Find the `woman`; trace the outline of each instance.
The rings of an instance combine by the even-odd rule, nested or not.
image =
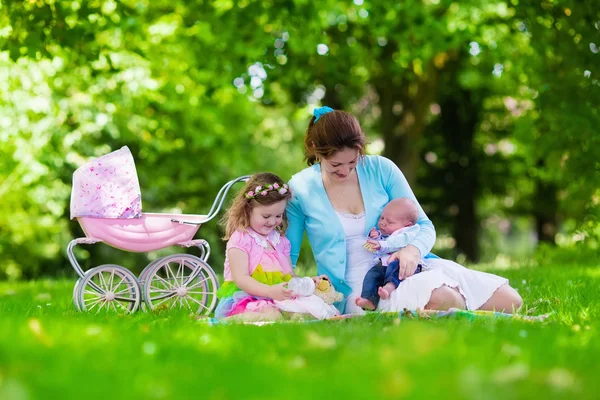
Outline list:
[[[340,311],[348,313],[363,313],[354,301],[360,294],[364,277],[371,265],[373,254],[362,248],[369,230],[374,227],[385,204],[393,198],[408,197],[418,205],[420,232],[411,244],[395,253],[390,260],[398,258],[400,265],[400,279],[405,279],[391,295],[389,300],[381,300],[378,311],[397,311],[406,308],[446,309],[451,307],[511,312],[523,304],[520,295],[509,286],[507,280],[498,276],[468,269],[451,261],[441,259],[430,253],[436,239],[435,228],[422,209],[402,173],[394,163],[384,157],[364,155],[365,137],[356,118],[348,113],[326,107],[316,109],[307,129],[305,140],[305,158],[309,167],[293,176],[289,183],[294,195],[287,208],[289,223],[286,237],[290,240],[292,264],[296,264],[304,231],[306,231],[317,265],[318,273],[328,275],[336,289],[346,296],[345,304],[339,304]],[[424,266],[422,274],[412,275],[420,262]]]

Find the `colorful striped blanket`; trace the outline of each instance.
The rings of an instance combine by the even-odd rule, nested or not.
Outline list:
[[[533,316],[518,314],[512,314],[500,312],[475,310],[465,310],[452,308],[444,311],[438,310],[410,310],[406,309],[400,312],[372,313],[367,313],[366,315],[376,315],[396,317],[400,319],[427,319],[450,318],[465,319],[469,321],[481,319],[510,319],[519,321],[536,322],[540,322],[544,321],[550,317],[552,313]],[[212,325],[236,323],[250,324],[259,326],[277,323],[314,322],[320,322],[313,320],[308,320],[304,321],[300,320],[266,321],[246,321],[242,322],[236,321],[219,320],[214,318],[204,318],[199,320]],[[365,315],[351,314],[345,314],[327,319],[326,321],[344,320],[348,319],[365,317]]]

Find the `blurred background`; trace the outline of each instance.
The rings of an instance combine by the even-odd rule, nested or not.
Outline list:
[[[439,233],[434,253],[466,263],[485,263],[500,267],[576,256],[597,260],[600,234],[600,110],[600,7],[592,2],[550,0],[472,1],[419,0],[391,1],[176,0],[1,1],[0,16],[0,279],[17,280],[74,275],[65,255],[68,241],[83,234],[76,222],[68,220],[72,172],[86,161],[127,145],[134,155],[142,191],[143,209],[148,212],[207,213],[220,187],[231,178],[260,171],[273,171],[286,180],[303,167],[303,135],[314,107],[325,105],[355,113],[369,138],[368,153],[388,156],[402,169]],[[160,254],[127,254],[100,244],[79,250],[78,256],[86,268],[105,263],[119,263],[137,272]],[[200,229],[199,236],[210,241],[214,251],[209,262],[216,271],[222,271],[224,245],[220,225],[215,220]],[[311,268],[310,249],[303,246],[303,267]]]

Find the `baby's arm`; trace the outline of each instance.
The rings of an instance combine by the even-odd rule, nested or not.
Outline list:
[[[292,291],[286,288],[286,284],[281,284],[270,286],[259,282],[250,276],[248,272],[248,262],[249,264],[248,254],[239,248],[231,248],[228,250],[229,262],[233,280],[237,287],[250,295],[271,298],[275,300],[283,300],[292,298]]]
[[[393,235],[385,239],[377,241],[380,245],[379,252],[387,254],[395,252],[407,246],[413,241],[420,231],[420,226],[416,224],[409,227],[403,229],[403,232]]]
[[[369,232],[368,234],[368,238],[363,246],[365,249],[373,253],[377,252],[380,248],[379,242],[376,240],[381,237],[381,235],[377,228],[373,227]]]

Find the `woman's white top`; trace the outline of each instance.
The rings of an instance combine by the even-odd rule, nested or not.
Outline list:
[[[366,227],[366,222],[365,213],[357,214],[353,214],[342,212],[335,210],[343,227],[346,238],[347,249],[347,259],[346,280],[348,285],[352,288],[352,292],[360,292],[362,287],[362,282],[367,271],[371,268],[374,255],[363,247],[367,238],[365,235]]]

